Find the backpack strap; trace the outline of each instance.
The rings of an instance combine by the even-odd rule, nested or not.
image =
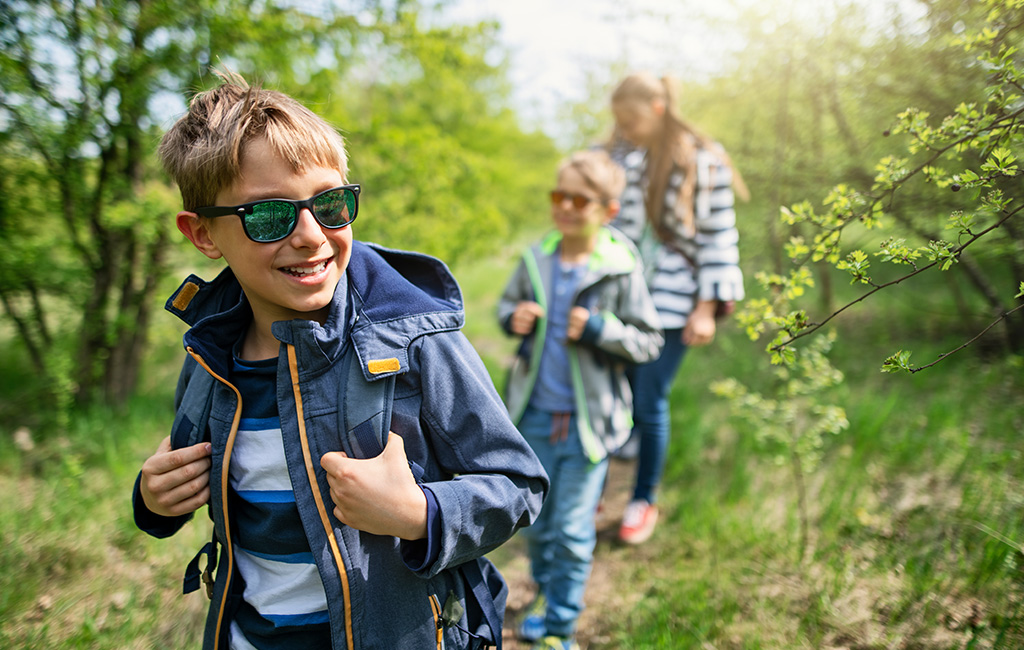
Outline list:
[[[207,425],[212,407],[215,379],[207,370],[195,363],[190,374],[172,430],[171,438],[172,448],[178,449],[194,445],[209,440]],[[206,587],[207,596],[212,599],[213,573],[217,563],[218,541],[215,528],[210,541],[204,545],[187,565],[183,581],[183,595],[197,590],[202,582]],[[204,569],[200,570],[200,561],[205,554],[207,563]]]
[[[396,375],[391,375],[370,381],[366,379],[353,349],[338,362],[344,364],[341,374],[346,380],[339,382],[339,409],[345,434],[341,439],[346,454],[354,458],[372,458],[383,452],[390,430]],[[468,607],[482,616],[491,633],[491,642],[500,650],[502,646],[502,613],[507,593],[507,586],[496,571],[489,582],[481,565],[487,562],[483,557],[460,564],[458,570],[469,588],[466,597]],[[421,480],[425,471],[410,459],[410,468],[417,482]],[[371,361],[367,363],[371,369],[379,362]]]
[[[508,588],[502,577],[485,558],[479,558],[463,563],[459,568],[475,602],[475,606],[479,611],[491,633],[491,638],[487,640],[499,650],[502,648],[502,637],[503,615],[505,608]],[[490,583],[484,575],[484,567],[490,569],[491,578]],[[498,587],[495,594],[493,587]],[[471,595],[467,594],[467,601]]]
[[[209,440],[207,423],[211,412],[216,379],[208,371],[193,360],[192,371],[188,377],[186,387],[180,402],[180,407],[172,427],[171,444],[173,449],[179,449]]]
[[[339,412],[343,431],[342,444],[345,453],[351,458],[373,458],[383,452],[390,430],[392,409],[396,378],[394,374],[371,381],[367,380],[358,361],[358,356],[354,350],[349,350],[338,363],[343,364],[341,375],[344,381],[339,381]]]

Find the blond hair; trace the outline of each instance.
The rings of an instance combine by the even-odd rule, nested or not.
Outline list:
[[[626,182],[624,170],[614,162],[608,153],[601,149],[594,149],[576,152],[561,162],[558,169],[559,178],[565,170],[572,168],[578,172],[590,188],[596,191],[604,202],[618,199],[625,187]]]
[[[242,161],[249,143],[264,137],[272,148],[298,172],[312,165],[339,170],[344,179],[347,175],[347,157],[342,136],[325,121],[294,99],[282,93],[251,86],[239,75],[231,72],[217,72],[223,82],[217,88],[194,95],[187,111],[162,138],[158,152],[165,169],[179,187],[184,209],[189,210],[214,204],[216,195],[240,178]]]
[[[638,72],[628,76],[614,89],[611,100],[613,105],[629,102],[643,102],[649,104],[660,100],[664,106],[660,136],[648,147],[647,187],[645,198],[646,215],[653,226],[664,241],[673,241],[674,224],[665,222],[671,217],[683,224],[685,232],[695,232],[694,200],[697,180],[696,161],[698,149],[706,149],[714,152],[732,170],[733,186],[738,196],[744,200],[749,199],[749,193],[742,179],[724,150],[715,142],[683,118],[679,112],[677,85],[668,75],[660,79],[647,72]],[[683,170],[683,183],[671,214],[666,216],[664,208],[666,192],[674,165]]]

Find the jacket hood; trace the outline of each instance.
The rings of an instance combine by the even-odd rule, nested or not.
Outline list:
[[[385,248],[374,244],[353,241],[352,254],[345,274],[339,282],[325,323],[299,319],[275,322],[272,327],[273,335],[283,343],[295,345],[302,360],[303,373],[319,373],[339,359],[350,341],[354,345],[366,378],[370,380],[407,371],[409,367],[408,347],[417,337],[434,332],[460,329],[464,323],[463,299],[458,284],[445,264],[438,259],[422,254]],[[165,304],[165,308],[191,326],[184,336],[184,345],[193,349],[217,372],[227,376],[232,350],[251,320],[251,309],[231,268],[226,268],[210,283],[191,274]]]

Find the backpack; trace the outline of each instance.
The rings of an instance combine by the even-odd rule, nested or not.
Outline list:
[[[396,379],[394,374],[367,382],[354,350],[350,351],[339,360],[345,381],[339,381],[339,426],[347,433],[342,438],[343,451],[351,458],[372,458],[383,452],[389,434]],[[479,641],[501,650],[503,616],[508,588],[500,574],[487,559],[480,557],[450,569],[465,584],[466,608],[450,593],[441,612],[441,620],[447,625],[458,626],[464,610],[469,628],[462,630]],[[179,413],[172,429],[172,448],[194,445],[208,438],[206,425],[211,410],[216,379],[196,363],[183,395],[182,404],[204,404],[203,408],[191,417],[186,413]],[[198,590],[201,582],[205,584],[208,597],[213,595],[213,573],[216,567],[218,541],[215,530],[211,541],[204,545],[187,566],[183,581],[183,594]],[[425,470],[409,460],[411,470],[417,482],[421,481]],[[206,555],[206,569],[200,570],[200,560]]]

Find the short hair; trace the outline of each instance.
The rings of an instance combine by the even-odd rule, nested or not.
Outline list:
[[[610,156],[607,151],[600,149],[591,149],[577,152],[572,154],[561,163],[558,169],[559,178],[566,169],[572,168],[581,174],[588,186],[598,192],[602,200],[606,201],[618,199],[625,187],[626,183],[625,172]]]
[[[188,110],[162,138],[158,152],[165,169],[179,187],[184,209],[191,211],[214,203],[218,193],[235,182],[241,176],[241,165],[247,146],[256,139],[265,138],[272,148],[298,172],[312,165],[339,170],[343,178],[347,177],[347,156],[342,136],[323,119],[288,95],[250,85],[237,73],[217,72],[223,81],[218,87],[196,94],[189,104]]]

